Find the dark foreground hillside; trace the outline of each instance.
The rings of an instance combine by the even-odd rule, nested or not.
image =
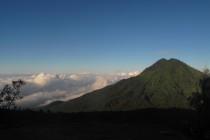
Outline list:
[[[94,140],[152,140],[189,140],[193,138],[191,132],[195,121],[196,115],[194,111],[188,110],[184,110],[170,109],[166,110],[150,109],[143,110],[126,112],[105,112],[83,113],[66,114],[60,113],[54,114],[50,113],[27,111],[0,111],[0,139],[4,140],[9,139],[15,139],[42,140],[40,139],[48,140],[52,140],[56,139],[63,140],[85,140],[89,139]]]

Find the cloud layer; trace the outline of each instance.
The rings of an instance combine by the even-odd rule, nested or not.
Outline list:
[[[111,74],[55,74],[41,73],[37,74],[19,75],[0,75],[0,88],[1,88],[6,84],[11,83],[12,80],[23,79],[27,84],[22,88],[23,99],[19,100],[17,103],[19,106],[27,108],[32,108],[37,107],[51,103],[51,102],[59,100],[64,101],[78,97],[83,95],[87,93],[104,87],[111,84],[115,83],[120,80],[135,76],[139,74],[138,70],[134,72],[123,73]]]

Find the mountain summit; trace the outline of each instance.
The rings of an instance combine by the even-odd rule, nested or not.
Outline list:
[[[197,91],[200,89],[199,82],[203,74],[199,71],[180,61],[176,59],[161,59],[151,66],[147,68],[138,76],[123,80],[115,84],[93,92],[87,94],[78,98],[65,102],[60,103],[55,105],[51,104],[43,108],[54,111],[67,112],[102,111],[110,111],[133,110],[145,108],[190,108],[189,100],[192,95],[192,93]]]

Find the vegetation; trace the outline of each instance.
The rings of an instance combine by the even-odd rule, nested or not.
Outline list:
[[[202,110],[207,107],[207,105],[209,101],[210,103],[209,91],[210,93],[210,70],[208,69],[204,69],[204,70],[203,74],[204,73],[203,77],[200,81],[200,84],[201,90],[194,93],[193,94],[191,101],[191,106],[195,108],[196,110],[200,112]],[[210,107],[210,106],[208,106],[209,109]]]
[[[210,69],[208,68],[204,68],[203,72],[205,76],[205,77],[209,77],[210,75]]]
[[[200,92],[198,92],[194,93],[192,98],[191,100],[191,104],[196,110],[198,114],[197,123],[197,127],[199,135],[199,138],[209,139],[210,138],[209,134],[210,124],[210,71],[207,69],[204,70],[204,75],[202,80],[200,80],[200,85],[201,89]]]
[[[45,109],[49,109],[53,111],[64,112],[69,112],[92,111],[107,111],[132,110],[146,108],[192,108],[190,101],[194,93],[201,90],[199,82],[203,78],[203,73],[197,70],[178,60],[174,59],[167,60],[165,59],[161,59],[141,73],[139,76],[123,80],[115,84],[93,92],[85,95],[76,99],[65,102],[60,103],[55,105],[51,104],[43,108]]]
[[[10,84],[4,86],[0,93],[0,108],[3,109],[12,109],[16,108],[15,101],[23,97],[20,94],[20,90],[23,85],[25,85],[25,82],[21,80],[17,80],[19,81],[13,81],[11,85],[8,85]]]

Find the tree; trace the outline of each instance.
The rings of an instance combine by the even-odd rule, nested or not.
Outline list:
[[[205,77],[210,77],[210,69],[206,67],[207,68],[204,68],[203,72]]]
[[[200,112],[201,111],[202,111],[206,113],[210,113],[209,111],[210,107],[210,71],[207,67],[204,71],[204,76],[200,83],[201,91],[202,102],[201,100],[202,104]]]
[[[4,86],[0,93],[0,107],[3,109],[12,109],[16,108],[15,101],[22,98],[22,96],[20,94],[21,87],[26,84],[23,80],[19,80],[17,81],[13,81],[11,85],[8,84]]]
[[[201,111],[203,108],[210,107],[209,105],[208,107],[208,105],[210,101],[210,92],[209,94],[210,90],[210,70],[208,68],[204,68],[203,73],[203,77],[200,81],[200,90],[196,91],[198,92],[193,93],[191,100],[191,106],[195,108],[197,111]]]
[[[204,73],[203,79],[201,80],[200,81],[200,91],[194,93],[191,99],[191,103],[192,107],[193,107],[197,110],[198,116],[197,124],[197,128],[199,132],[199,137],[200,137],[204,138],[208,136],[208,133],[210,129],[209,127],[210,125],[210,71],[209,69],[205,69],[203,73]]]

